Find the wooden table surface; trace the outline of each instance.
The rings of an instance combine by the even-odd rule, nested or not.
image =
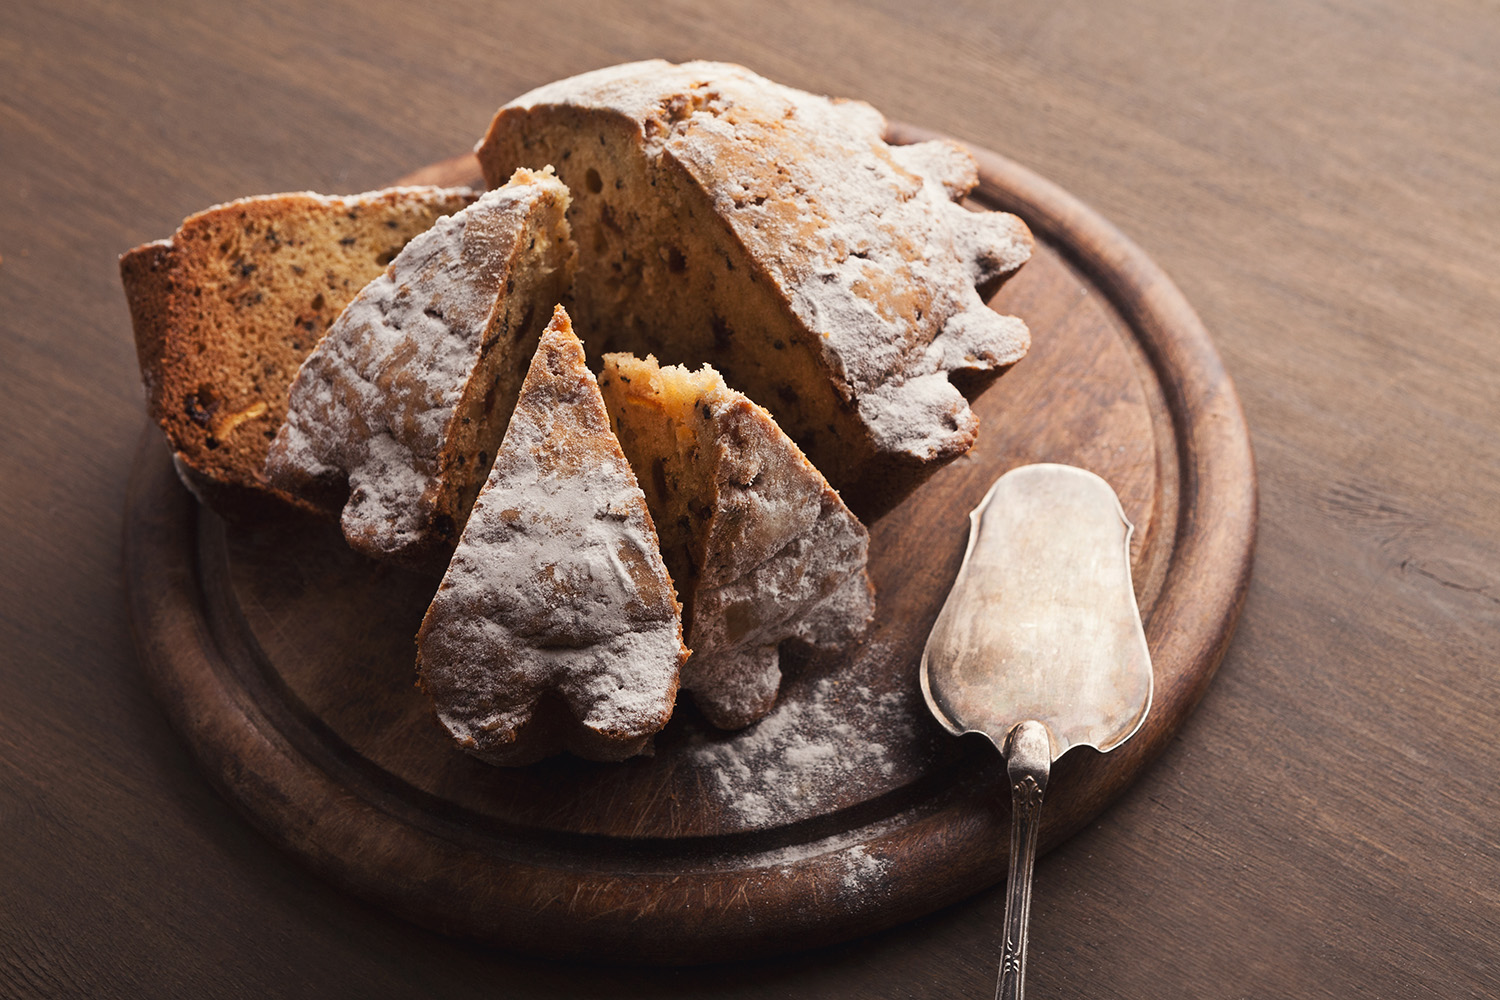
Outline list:
[[[828,950],[767,962],[682,970],[563,965],[483,949],[421,931],[324,885],[263,840],[211,789],[153,701],[131,647],[120,552],[122,497],[145,417],[116,254],[170,233],[186,213],[240,195],[284,190],[361,191],[470,146],[500,103],[537,84],[603,65],[652,56],[735,60],[795,87],[865,98],[893,116],[998,150],[1063,185],[1139,242],[1196,305],[1238,386],[1258,456],[1262,521],[1254,579],[1236,638],[1206,699],[1165,754],[1113,808],[1038,865],[1029,984],[1036,997],[1493,997],[1500,994],[1500,775],[1492,748],[1500,706],[1500,22],[1491,3],[1270,2],[1266,4],[1023,2],[753,4],[461,4],[156,4],[151,11],[81,1],[0,5],[0,632],[0,996],[990,997],[1004,900],[996,889],[912,924]]]

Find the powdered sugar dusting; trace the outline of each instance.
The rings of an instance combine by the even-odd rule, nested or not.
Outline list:
[[[351,493],[343,514],[346,538],[371,555],[397,553],[423,542],[435,515],[442,456],[450,421],[473,371],[529,214],[541,199],[568,200],[567,190],[551,175],[537,174],[492,192],[413,239],[384,272],[356,295],[303,366],[291,388],[287,419],[271,448],[266,470],[272,482],[297,493],[310,483],[346,475]]]
[[[902,721],[908,702],[894,691],[876,695],[869,687],[826,677],[817,680],[801,697],[781,701],[769,715],[728,742],[699,744],[688,749],[688,757],[705,770],[708,791],[722,808],[748,827],[764,827],[818,812],[841,801],[850,781],[872,773],[891,776],[897,768],[891,748],[871,735],[879,732],[882,739],[910,739],[910,721]]]
[[[971,213],[955,202],[977,182],[975,162],[960,146],[940,141],[895,148],[883,142],[884,118],[866,103],[831,99],[778,85],[732,63],[696,62],[674,65],[659,60],[612,67],[545,86],[512,102],[508,109],[553,105],[615,110],[638,125],[645,157],[657,166],[674,160],[712,200],[718,213],[787,299],[844,400],[853,403],[877,450],[928,460],[961,452],[972,443],[976,423],[962,395],[946,381],[951,370],[991,370],[1023,357],[1030,343],[1024,323],[989,311],[974,287],[1011,272],[1029,257],[1032,239],[1023,222],[1003,213]]]
[[[465,749],[495,763],[512,763],[516,754],[535,758],[563,747],[615,760],[636,752],[670,717],[683,650],[679,614],[642,494],[610,429],[598,387],[585,365],[583,349],[560,308],[539,345],[497,458],[418,636],[420,669],[441,721]],[[524,731],[544,693],[555,692],[576,722],[547,738],[555,742],[527,748]]]
[[[666,459],[666,468],[693,466],[693,475],[662,474],[662,491],[669,479],[697,493],[686,504],[694,514],[691,535],[668,535],[668,565],[684,567],[676,582],[688,612],[687,641],[694,653],[683,669],[682,682],[706,717],[721,729],[741,729],[772,709],[780,682],[778,643],[792,635],[817,648],[837,648],[863,633],[873,614],[874,600],[866,573],[869,534],[766,410],[730,388],[708,364],[698,372],[619,354],[606,355],[602,384],[624,443],[644,480],[659,457],[632,448],[631,437],[674,440],[679,450]],[[670,523],[676,498],[656,494],[658,523]]]
[[[858,845],[841,855],[845,868],[845,873],[841,881],[844,888],[851,891],[859,891],[874,883],[878,883],[885,871],[887,864],[885,860],[869,854],[863,845]]]
[[[492,477],[475,509],[431,611],[436,625],[424,641],[423,660],[429,688],[440,694],[439,717],[460,742],[483,738],[485,730],[512,728],[524,719],[542,688],[557,689],[583,724],[597,731],[624,734],[658,729],[670,705],[681,647],[676,621],[667,613],[650,622],[632,569],[659,558],[633,482],[615,475],[580,480],[552,475],[529,460],[509,463],[501,476]]]

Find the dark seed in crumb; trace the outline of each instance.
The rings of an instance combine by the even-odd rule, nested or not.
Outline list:
[[[726,350],[732,345],[733,330],[722,317],[716,315],[711,318],[711,325],[715,348],[719,350]]]
[[[664,460],[657,458],[652,461],[651,472],[651,477],[657,496],[667,496],[667,489]]]
[[[184,409],[186,414],[193,422],[206,427],[211,420],[213,413],[218,409],[218,402],[211,394],[195,392],[188,395],[184,401]]]

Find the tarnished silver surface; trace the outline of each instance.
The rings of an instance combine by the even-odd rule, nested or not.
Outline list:
[[[953,733],[983,732],[1002,750],[1011,729],[1021,721],[1038,720],[1050,731],[1053,761],[1073,746],[1088,745],[1106,753],[1137,731],[1149,710],[1152,688],[1150,658],[1132,588],[1129,558],[1130,526],[1111,487],[1095,474],[1069,466],[1040,464],[1020,467],[1000,478],[972,514],[968,549],[956,581],[928,639],[920,669],[925,696],[936,717]]]
[[[1150,657],[1132,587],[1129,557],[1130,525],[1111,486],[1095,474],[1066,465],[1040,464],[1016,468],[999,479],[972,514],[968,548],[958,576],[928,639],[921,665],[922,691],[935,717],[953,733],[982,732],[1007,756],[1012,787],[1013,818],[1004,951],[998,996],[1021,1000],[1031,882],[1042,798],[1053,761],[1080,744],[1106,752],[1126,741],[1142,725],[1151,705],[1153,681]]]

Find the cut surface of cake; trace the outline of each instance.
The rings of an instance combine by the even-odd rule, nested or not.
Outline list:
[[[201,497],[224,513],[265,505],[267,500],[299,503],[266,483],[263,468],[269,445],[286,412],[288,389],[299,367],[352,297],[381,272],[407,243],[441,217],[461,210],[478,196],[469,190],[410,186],[339,198],[302,192],[246,198],[211,208],[187,218],[171,238],[139,246],[119,259],[150,413],[168,437],[180,475]]]
[[[579,322],[608,335],[600,349],[654,354],[666,363],[713,362],[731,383],[764,405],[856,509],[880,509],[893,490],[911,484],[972,445],[978,422],[948,376],[955,370],[998,372],[1024,356],[1030,341],[1024,322],[989,310],[981,297],[1028,260],[1033,242],[1025,223],[1006,213],[969,211],[955,202],[977,183],[977,165],[962,147],[944,140],[896,147],[884,143],[882,115],[862,102],[833,100],[779,85],[732,64],[651,61],[590,72],[530,92],[500,109],[476,152],[491,185],[518,167],[553,163],[575,194],[570,216],[580,248],[579,283],[573,306]]]
[[[342,528],[350,546],[368,555],[420,563],[451,550],[502,437],[528,363],[553,306],[567,299],[576,253],[564,215],[570,194],[550,171],[521,171],[505,184],[413,240],[378,277],[356,295],[303,366],[292,386],[287,416],[268,455],[267,476],[275,486],[341,513]]]
[[[774,704],[780,681],[778,643],[793,636],[817,647],[840,647],[863,633],[873,614],[873,595],[866,573],[868,533],[765,409],[725,385],[717,371],[706,365],[696,372],[622,354],[608,354],[599,381],[616,432],[642,483],[662,541],[663,554],[683,602],[687,642],[694,652],[683,670],[682,683],[709,721],[722,728],[740,728],[764,716]]]
[[[672,714],[681,666],[688,653],[681,642],[681,618],[643,493],[610,427],[598,384],[585,365],[584,351],[563,310],[558,308],[533,358],[498,455],[418,635],[419,674],[443,725],[465,750],[493,764],[524,764],[564,749],[595,760],[619,760],[641,752]]]

